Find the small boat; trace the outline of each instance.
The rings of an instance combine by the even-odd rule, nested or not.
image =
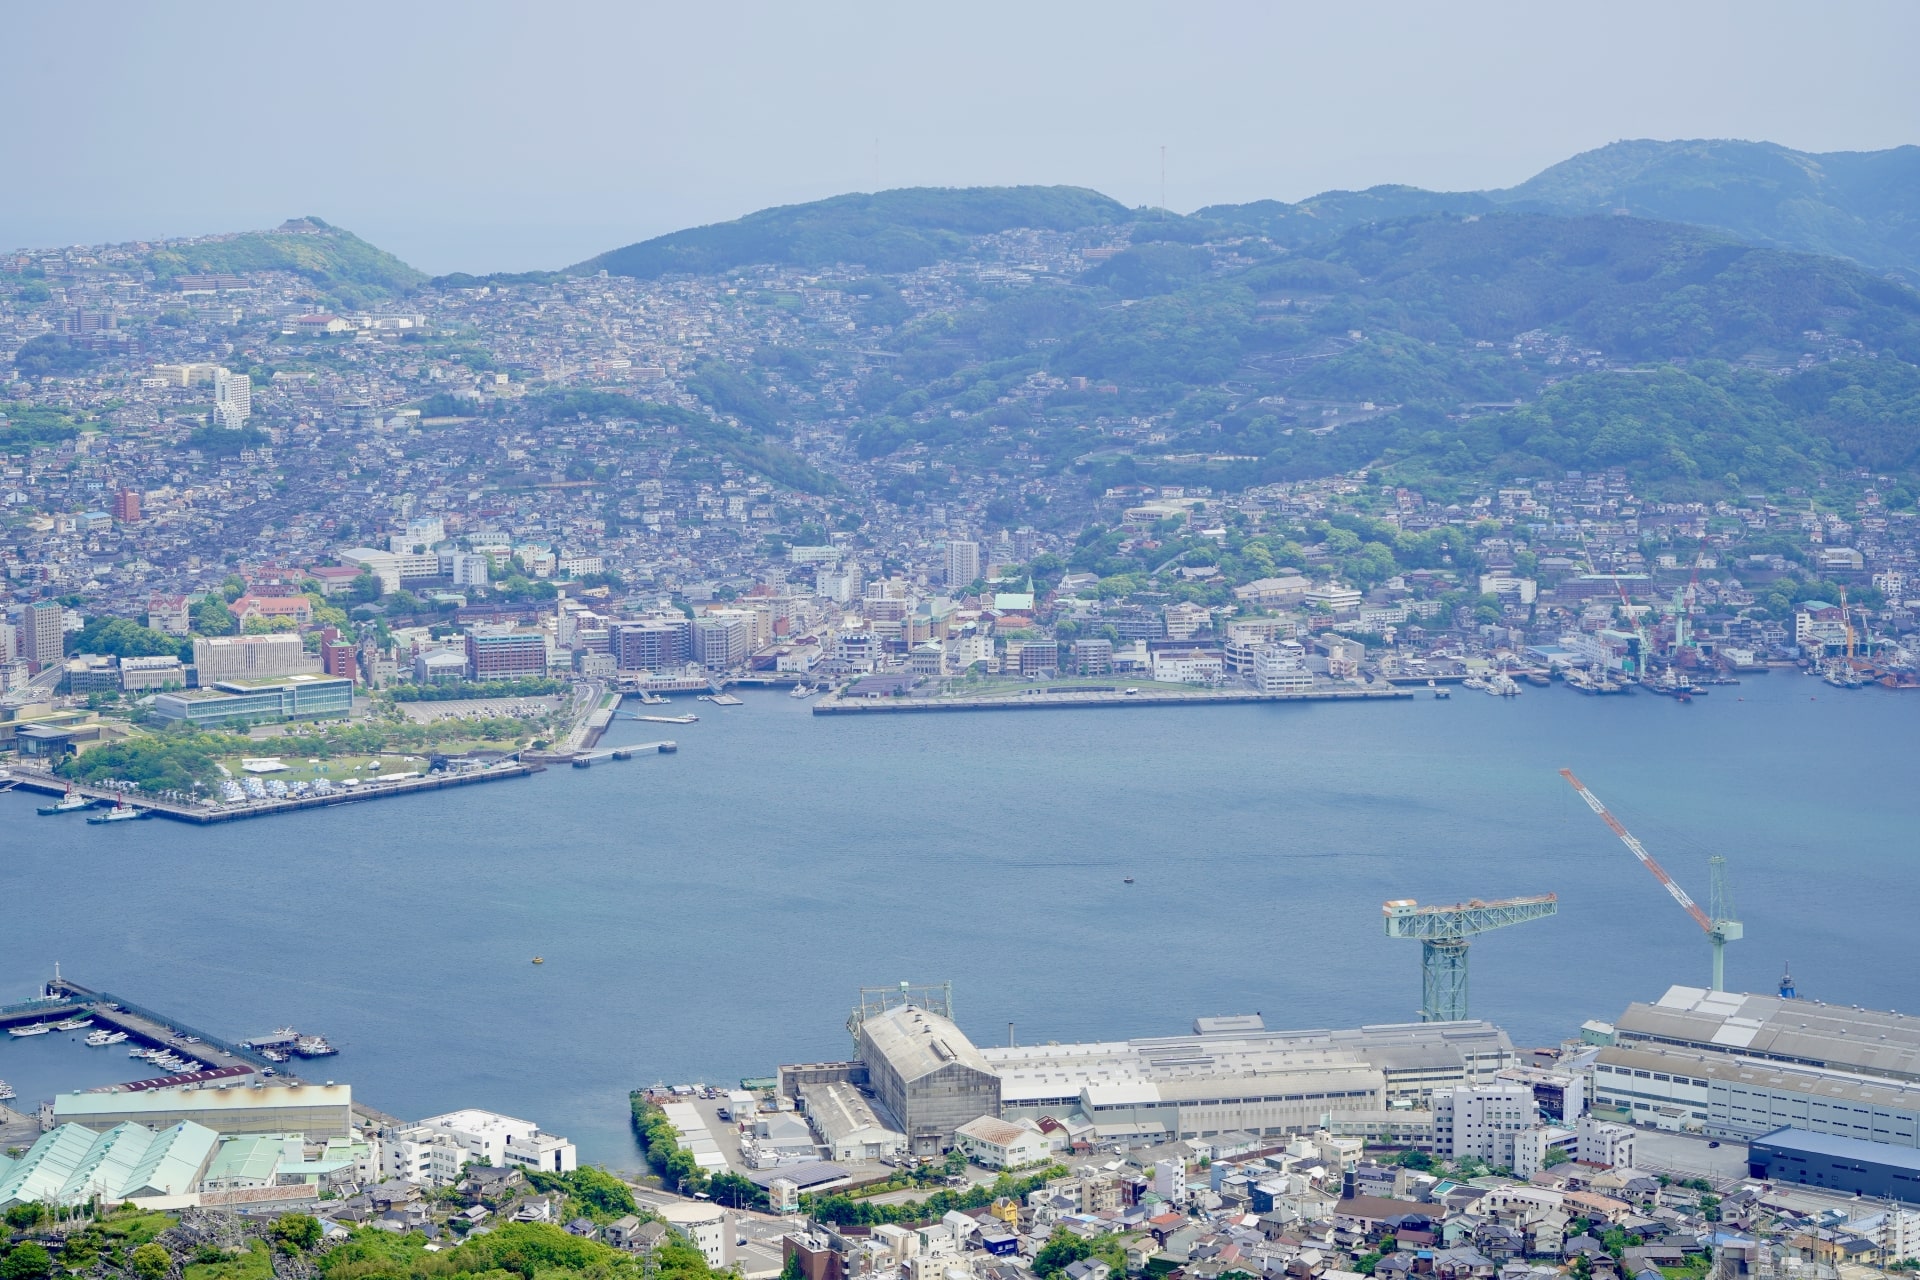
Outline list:
[[[790,697],[797,699],[803,699],[812,695],[814,691],[812,687],[807,685],[796,685],[790,693]]]
[[[0,1080],[0,1101],[5,1101],[14,1099],[17,1095],[13,1087],[3,1080]]]
[[[1130,885],[1135,884],[1135,877],[1128,876],[1124,878],[1123,883]]]
[[[94,801],[74,790],[70,787],[58,802],[50,805],[39,806],[36,813],[45,816],[84,810],[93,806]]]
[[[150,811],[138,809],[122,801],[104,813],[88,817],[86,820],[89,825],[102,825],[116,822],[145,819]]]
[[[93,1024],[90,1017],[78,1016],[55,1024],[55,1031],[73,1031],[91,1028]]]
[[[540,965],[544,963],[544,958],[541,956],[536,956],[532,958],[531,964]]]
[[[314,1057],[329,1056],[339,1052],[322,1035],[301,1036],[294,1046],[294,1052],[303,1057]]]
[[[1451,694],[1450,690],[1436,688],[1433,693],[1433,698],[1437,700],[1450,700]]]
[[[16,1038],[23,1038],[48,1034],[54,1029],[52,1023],[40,1023],[27,1026],[9,1028],[9,1035]]]

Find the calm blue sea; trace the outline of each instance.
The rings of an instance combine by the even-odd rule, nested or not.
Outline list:
[[[1685,706],[1649,696],[1590,700],[1557,688],[1502,701],[1463,690],[1447,702],[1129,709],[816,719],[785,694],[748,695],[740,708],[684,701],[702,720],[684,728],[621,722],[609,744],[675,735],[679,754],[206,830],[158,821],[104,828],[34,815],[32,796],[0,796],[0,866],[10,891],[0,942],[0,997],[23,998],[53,969],[234,1038],[289,1024],[329,1035],[344,1051],[313,1074],[349,1080],[368,1103],[407,1118],[472,1105],[524,1116],[577,1141],[587,1159],[636,1167],[624,1096],[635,1085],[770,1074],[777,1062],[845,1056],[844,1018],[860,984],[953,980],[958,1020],[979,1041],[1103,1038],[1184,1032],[1196,1014],[1260,1011],[1271,1026],[1347,1025],[1418,1017],[1418,945],[1383,938],[1379,904],[1396,896],[1436,902],[1557,891],[1560,916],[1487,936],[1472,952],[1472,1008],[1527,1042],[1549,1043],[1677,982],[1705,984],[1709,951],[1699,932],[1555,773],[1572,766],[1702,901],[1709,853],[1726,855],[1747,937],[1729,948],[1729,986],[1770,991],[1789,960],[1804,995],[1883,1008],[1920,1005],[1912,964],[1920,695],[1836,691],[1801,675],[1771,673]],[[126,1057],[53,1038],[0,1040],[0,1074],[20,1091],[19,1104],[130,1074]]]

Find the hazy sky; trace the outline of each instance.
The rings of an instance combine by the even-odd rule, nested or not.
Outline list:
[[[1920,40],[1920,3],[1313,4],[1063,3],[866,4],[392,3],[237,3],[1,5],[0,249],[258,228],[309,212],[349,228],[429,271],[556,268],[621,243],[766,207],[876,186],[1068,183],[1094,187],[1130,204],[1157,203],[1166,148],[1166,204],[1176,209],[1395,181],[1451,190],[1510,185],[1573,153],[1625,137],[1745,137],[1812,150],[1874,149],[1920,141],[1920,81],[1909,65]]]

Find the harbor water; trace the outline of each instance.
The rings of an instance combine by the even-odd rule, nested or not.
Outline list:
[[[576,1140],[585,1159],[635,1168],[624,1095],[636,1085],[768,1075],[777,1062],[846,1056],[845,1015],[860,984],[953,980],[958,1021],[979,1042],[1066,1040],[1184,1033],[1195,1015],[1261,1011],[1270,1027],[1348,1025],[1418,1017],[1419,946],[1383,937],[1382,900],[1436,902],[1558,892],[1560,915],[1482,937],[1471,952],[1471,1012],[1502,1022],[1520,1043],[1551,1043],[1675,982],[1705,984],[1707,941],[1555,772],[1570,766],[1703,902],[1709,854],[1725,854],[1746,938],[1728,947],[1729,986],[1771,991],[1788,961],[1804,995],[1848,1004],[1911,1009],[1920,695],[1839,690],[1781,671],[1685,704],[1655,697],[1583,698],[1558,687],[1500,700],[1460,689],[1449,701],[1130,708],[939,716],[819,717],[783,692],[747,693],[739,707],[674,698],[679,751],[506,782],[208,828],[158,821],[90,827],[74,816],[36,817],[32,795],[0,795],[0,864],[11,906],[0,939],[0,1000],[24,998],[59,964],[68,976],[233,1039],[289,1024],[328,1035],[342,1053],[303,1072],[353,1083],[358,1098],[403,1118],[472,1105],[523,1116]],[[57,1035],[0,1042],[0,1069],[25,1111],[53,1092],[141,1074],[121,1050],[92,1051]],[[657,740],[658,726],[620,717],[602,747]]]

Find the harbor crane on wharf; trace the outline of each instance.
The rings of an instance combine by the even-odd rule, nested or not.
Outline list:
[[[1711,991],[1724,991],[1724,950],[1726,942],[1743,938],[1743,924],[1733,915],[1734,909],[1727,881],[1724,856],[1715,855],[1710,858],[1710,910],[1703,910],[1648,852],[1640,842],[1569,769],[1561,769],[1560,774],[1689,915],[1707,936],[1712,949]]]
[[[1557,914],[1557,894],[1550,894],[1485,901],[1476,899],[1461,904],[1421,906],[1412,899],[1390,900],[1382,905],[1387,937],[1416,939],[1422,942],[1422,1022],[1462,1021],[1468,1018],[1468,955],[1470,940],[1480,933]]]

